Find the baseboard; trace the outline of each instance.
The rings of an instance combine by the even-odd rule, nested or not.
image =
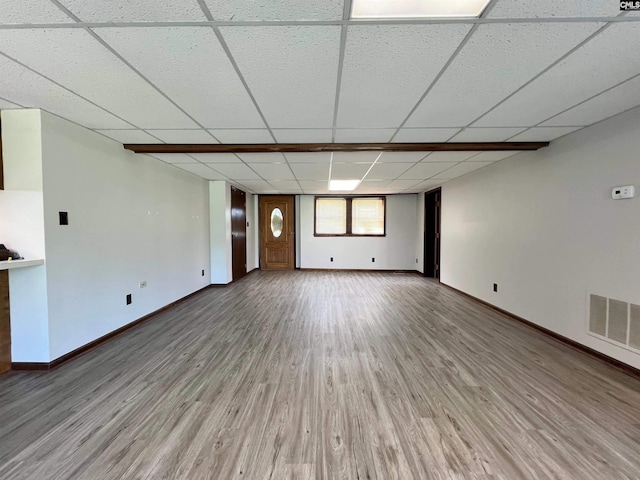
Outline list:
[[[202,288],[194,292],[129,323],[60,357],[48,363],[44,362],[12,362],[11,366],[13,371],[48,371],[74,358],[83,354],[118,335],[137,326],[150,319],[170,309],[192,297],[211,287],[210,285]]]
[[[299,268],[296,270],[305,271],[332,272],[359,272],[382,273],[387,273],[410,274],[417,274],[421,276],[423,274],[415,270],[409,270],[387,269],[349,269],[327,268]]]
[[[565,344],[599,359],[614,366],[628,374],[640,379],[640,370],[634,367],[569,338],[521,317],[501,308],[449,285],[439,282],[444,286],[473,300],[496,311],[505,315],[525,325],[564,343]]]

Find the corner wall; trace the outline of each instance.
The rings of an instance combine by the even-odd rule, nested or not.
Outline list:
[[[104,335],[208,285],[209,247],[208,191],[207,181],[146,156],[124,150],[121,144],[42,111],[42,136],[46,263],[49,315],[50,361],[57,358]],[[59,226],[58,211],[69,212],[69,226]],[[125,296],[132,293],[133,303],[126,306]],[[138,287],[141,281],[148,282],[145,288]]]
[[[640,355],[613,342],[587,334],[589,293],[640,305],[640,198],[616,201],[611,199],[611,187],[623,185],[640,185],[640,108],[626,113],[563,138],[536,152],[524,153],[445,184],[442,188],[442,282],[628,364],[640,369]],[[492,291],[493,283],[498,283],[498,293]]]

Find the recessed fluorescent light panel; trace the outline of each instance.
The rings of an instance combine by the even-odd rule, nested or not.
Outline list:
[[[420,18],[467,17],[472,18],[480,16],[486,7],[490,0],[353,0],[351,18],[356,19],[407,18]]]
[[[352,191],[360,184],[361,180],[329,180],[329,191]]]

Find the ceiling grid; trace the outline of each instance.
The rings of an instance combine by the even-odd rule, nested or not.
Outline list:
[[[617,3],[605,0],[576,3],[551,1],[492,0],[479,18],[458,18],[350,20],[351,0],[284,0],[277,4],[247,0],[153,0],[100,2],[96,0],[4,0],[0,20],[0,67],[10,80],[0,85],[0,109],[40,108],[122,143],[196,144],[237,143],[539,142],[552,141],[640,105],[640,58],[629,49],[611,49],[623,39],[632,46],[640,42],[640,15],[619,13]],[[159,160],[209,180],[223,180],[253,193],[328,193],[328,178],[354,176],[361,182],[355,193],[415,193],[516,155],[520,151],[379,153],[373,155],[305,153],[261,154],[153,154]]]

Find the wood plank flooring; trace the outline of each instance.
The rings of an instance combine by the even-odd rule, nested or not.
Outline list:
[[[0,376],[0,479],[223,479],[634,479],[640,478],[640,380],[514,321],[455,292],[413,274],[294,272],[258,272],[224,289],[210,289],[49,373],[10,373]]]

